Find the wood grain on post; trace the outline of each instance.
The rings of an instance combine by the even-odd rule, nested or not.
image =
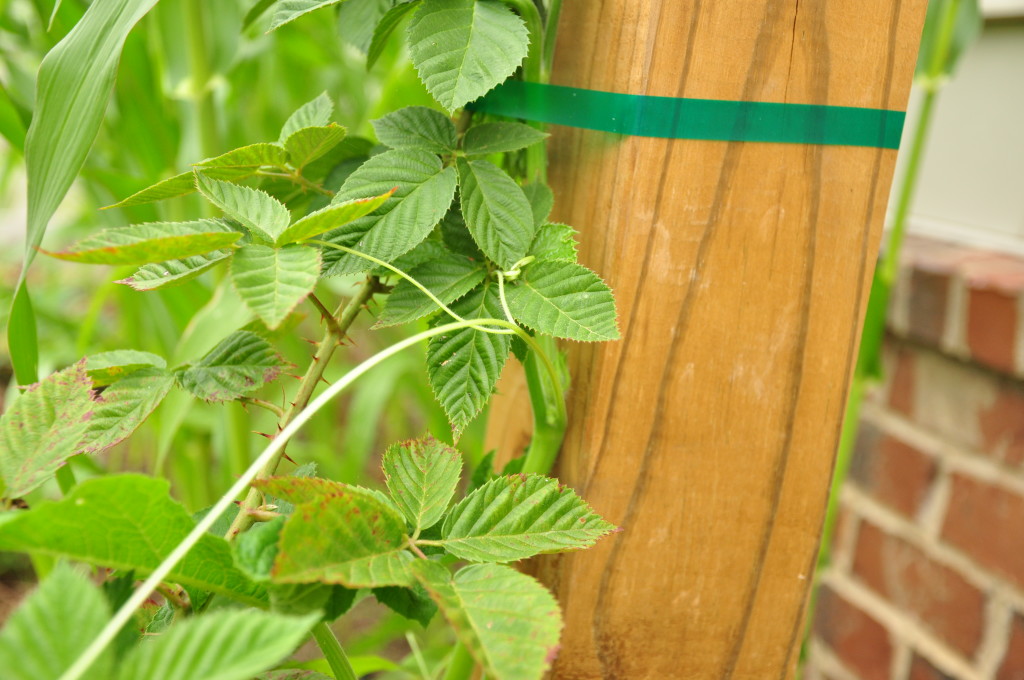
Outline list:
[[[605,277],[617,294],[623,338],[620,342],[571,347],[570,426],[556,473],[623,531],[588,551],[545,559],[535,569],[565,607],[566,629],[553,677],[560,680],[591,679],[779,680],[793,676],[856,343],[876,256],[897,152],[872,148],[655,139],[554,127],[549,177],[557,198],[555,218],[581,230],[581,260]],[[632,94],[905,109],[927,0],[565,0],[553,79],[555,84]],[[508,375],[492,408],[490,440],[508,456],[524,446],[525,390]]]

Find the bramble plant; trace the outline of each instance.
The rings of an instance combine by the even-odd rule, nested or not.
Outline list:
[[[618,338],[613,294],[597,275],[577,262],[573,228],[549,221],[554,196],[545,184],[544,132],[524,123],[489,119],[463,108],[510,76],[546,79],[559,4],[492,0],[347,0],[343,5],[367,39],[367,61],[372,65],[399,24],[406,22],[410,56],[426,88],[446,112],[412,105],[373,121],[378,142],[346,135],[325,92],[286,120],[276,141],[253,143],[207,159],[112,206],[126,208],[198,193],[220,216],[99,230],[51,256],[71,262],[138,267],[123,283],[140,292],[172,289],[200,276],[228,281],[255,320],[240,328],[225,328],[221,341],[200,359],[178,365],[154,353],[128,349],[93,354],[25,389],[0,421],[0,471],[5,512],[0,513],[0,549],[76,561],[108,569],[102,590],[66,564],[59,564],[0,631],[0,667],[16,679],[323,678],[285,670],[280,664],[308,634],[318,642],[335,679],[357,677],[329,626],[367,591],[396,612],[425,625],[439,609],[461,642],[447,663],[447,679],[469,677],[474,662],[496,680],[540,679],[557,651],[561,622],[558,604],[542,585],[506,564],[544,553],[586,548],[614,529],[573,492],[547,476],[565,429],[565,367],[554,338],[590,342]],[[525,365],[535,431],[526,453],[497,476],[484,464],[474,471],[467,495],[452,507],[463,467],[460,451],[429,437],[393,445],[382,458],[388,493],[320,478],[310,463],[281,476],[286,443],[317,411],[375,365],[425,340],[427,378],[458,442],[465,427],[483,411],[511,352]],[[167,481],[133,474],[62,481],[63,499],[14,510],[16,501],[60,474],[71,457],[102,453],[129,437],[172,391],[210,402],[236,401],[273,412],[279,431],[218,502],[194,518],[170,496]],[[383,298],[376,327],[427,321],[427,328],[370,357],[316,395],[330,358],[372,299]],[[322,318],[324,333],[292,396],[279,404],[258,392],[289,368],[273,342],[292,329],[304,301]],[[261,0],[250,9],[247,24],[268,12],[271,30],[339,0]],[[355,294],[330,311],[324,279],[345,275],[362,277]],[[96,1],[82,20],[83,30],[115,33],[132,27],[86,21],[111,8]],[[57,80],[78,62],[71,58],[49,72]],[[154,2],[123,2],[143,14]],[[32,126],[48,124],[43,110]]]

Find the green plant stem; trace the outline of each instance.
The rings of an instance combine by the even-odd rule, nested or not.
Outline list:
[[[147,599],[214,524],[234,503],[234,499],[246,490],[270,461],[279,457],[287,442],[322,408],[364,374],[382,362],[407,348],[436,336],[475,326],[480,323],[502,327],[510,324],[496,318],[445,324],[419,333],[393,345],[365,360],[332,384],[306,407],[299,412],[256,458],[250,466],[195,526],[189,534],[182,540],[118,610],[89,646],[58,680],[79,680],[114,638],[122,627],[129,622],[135,610],[144,603]]]
[[[546,20],[543,56],[544,72],[547,78],[552,69],[554,53],[557,38],[558,26],[562,4],[562,0],[551,0],[548,9]],[[548,82],[546,78],[544,82]]]
[[[523,79],[529,82],[543,83],[548,81],[549,75],[545,66],[545,28],[539,12],[533,0],[506,0],[507,4],[517,11],[524,21],[529,34],[530,43],[527,55],[523,62],[522,69]],[[526,149],[526,180],[530,182],[539,181],[546,182],[547,159],[545,147],[541,144],[536,144]],[[536,122],[527,123],[536,129],[544,131],[544,124]]]
[[[549,474],[553,466],[563,441],[568,422],[565,402],[564,387],[561,380],[552,381],[548,370],[542,370],[537,351],[531,351],[524,365],[524,369],[533,416],[533,432],[521,472],[526,473]],[[536,339],[542,348],[539,357],[555,357],[555,361],[564,361],[558,350],[553,338],[543,336]]]
[[[336,680],[358,680],[357,676],[348,659],[342,647],[333,632],[325,622],[319,622],[313,628],[311,632],[329,665]]]
[[[941,84],[941,76],[951,46],[961,0],[953,0],[946,6],[932,59],[928,66],[927,75],[922,84],[924,93],[916,124],[913,140],[911,144],[903,181],[897,203],[894,219],[882,265],[882,281],[891,286],[898,270],[899,258],[908,218],[920,172],[920,165],[933,115],[934,107]]]
[[[464,644],[460,643],[456,645],[443,680],[464,680],[470,677],[475,667],[475,661]]]
[[[215,154],[219,146],[216,110],[210,92],[210,83],[212,72],[206,41],[206,0],[186,0],[185,5],[188,54],[191,73],[192,95],[196,113],[201,151],[206,158]]]
[[[279,422],[279,429],[286,428],[308,404],[317,385],[322,377],[331,357],[358,314],[377,291],[377,279],[370,277],[360,288],[356,295],[346,304],[342,305],[336,315],[337,324],[329,324],[313,358],[301,380],[295,400]],[[234,539],[238,534],[252,526],[254,520],[248,513],[263,504],[263,494],[257,489],[250,488],[226,536],[229,541]],[[274,475],[284,454],[283,445],[279,452],[263,466],[256,478],[261,479]]]

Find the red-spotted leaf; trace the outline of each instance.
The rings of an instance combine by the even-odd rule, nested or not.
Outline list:
[[[77,363],[27,388],[6,411],[0,419],[0,472],[6,485],[6,494],[13,498],[21,496],[36,488],[51,478],[67,459],[79,451],[79,443],[87,430],[97,404],[84,359]]]
[[[413,556],[406,551],[405,521],[397,512],[368,493],[339,483],[317,478],[278,477],[256,482],[256,486],[265,492],[294,504],[296,509],[288,519],[281,533],[271,578],[275,583],[307,583],[318,582],[339,584],[351,588],[390,586],[409,586],[414,582],[408,566]]]
[[[86,358],[86,370],[95,387],[105,386],[113,383],[140,369],[149,367],[166,368],[166,361],[161,357],[152,353],[133,350],[115,350],[92,355]]]
[[[77,449],[84,453],[95,453],[111,447],[129,437],[157,407],[174,384],[174,377],[163,368],[147,367],[138,370],[111,385],[99,396],[86,432]]]
[[[196,256],[229,246],[235,243],[242,235],[216,220],[200,220],[192,222],[172,223],[151,223],[104,230],[85,238],[66,250],[54,252],[42,250],[46,254],[59,259],[89,264],[126,265],[140,265]]]
[[[267,340],[250,331],[236,331],[223,340],[199,361],[177,373],[177,378],[182,387],[201,399],[209,401],[229,401],[251,392],[276,378],[285,364]]]

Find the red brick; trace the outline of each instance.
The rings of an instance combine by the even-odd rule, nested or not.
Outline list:
[[[894,364],[887,370],[891,371],[891,378],[889,384],[889,407],[907,416],[913,417],[914,404],[915,374],[914,352],[907,347],[900,345],[895,350]]]
[[[909,313],[907,333],[910,338],[936,346],[940,346],[945,328],[950,279],[948,275],[916,269],[911,273],[909,285]]]
[[[884,627],[873,618],[826,586],[820,589],[815,615],[814,633],[852,670],[856,672],[862,680],[888,680],[893,650],[888,633]]]
[[[926,660],[919,656],[915,655],[913,659],[909,675],[907,680],[957,680],[952,676],[948,675],[940,671]]]
[[[983,594],[952,569],[936,562],[919,549],[865,521],[862,521],[854,558],[853,571],[863,582],[897,607],[914,615],[923,626],[967,656],[973,656],[983,633],[985,599]]]
[[[1013,620],[1007,649],[997,674],[995,680],[1024,680],[1024,617],[1018,615]]]
[[[971,289],[969,293],[967,327],[967,343],[973,357],[980,361],[1000,370],[1014,372],[1014,355],[1015,333],[1017,320],[1016,297],[996,290],[988,289]]]
[[[1017,466],[1024,462],[1024,391],[1019,386],[1008,381],[1003,381],[991,406],[978,412],[978,421],[982,439],[983,452],[1002,462]]]
[[[952,492],[942,533],[944,539],[968,553],[978,563],[1004,576],[1020,585],[1024,585],[1024,548],[1021,543],[1021,538],[1024,534],[1024,497],[1015,492],[962,475],[958,474],[953,477]]]
[[[865,490],[882,502],[906,516],[912,518],[916,515],[929,491],[936,472],[936,465],[933,459],[915,448],[883,432],[874,424],[863,422],[860,427],[850,471],[851,478]]]

